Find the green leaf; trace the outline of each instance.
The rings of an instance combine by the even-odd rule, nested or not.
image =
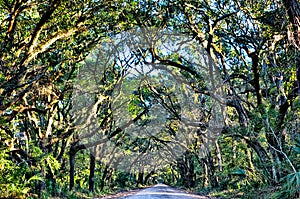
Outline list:
[[[246,170],[239,168],[235,169],[230,172],[230,174],[235,175],[242,176],[246,176]]]
[[[300,154],[300,147],[294,146],[293,145],[292,150],[293,150],[298,154]]]
[[[43,178],[41,176],[35,175],[33,176],[26,182],[30,183],[32,181],[43,181]]]

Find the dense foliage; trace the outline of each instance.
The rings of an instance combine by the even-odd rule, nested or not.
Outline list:
[[[299,130],[300,96],[300,4],[298,0],[183,0],[107,1],[103,0],[57,1],[0,0],[0,194],[0,198],[56,197],[99,195],[112,191],[162,182],[203,192],[209,192],[226,197],[256,198],[261,195],[270,198],[296,198],[300,196],[300,134]],[[154,34],[166,30],[186,36],[192,43],[201,46],[201,52],[208,60],[208,68],[203,69],[198,62],[185,59],[179,52],[168,53],[157,43],[148,46],[128,44],[128,36],[124,32],[136,31],[142,33]],[[139,71],[144,65],[163,68],[160,73]],[[187,55],[198,58],[199,49],[183,48]],[[212,129],[211,121],[217,121],[216,108],[223,113],[217,127]],[[218,83],[204,81],[213,76],[217,77]],[[181,86],[169,81],[180,78]],[[157,134],[148,133],[159,127]],[[132,164],[123,164],[130,159]],[[134,75],[128,73],[136,69]],[[126,112],[126,118],[121,117]]]

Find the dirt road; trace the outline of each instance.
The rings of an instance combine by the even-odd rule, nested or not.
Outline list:
[[[201,196],[187,193],[181,190],[175,189],[169,186],[163,184],[159,184],[154,186],[153,187],[144,189],[136,193],[118,197],[119,196],[111,197],[106,197],[102,199],[105,199],[111,198],[118,199],[213,199],[213,197],[205,196]]]

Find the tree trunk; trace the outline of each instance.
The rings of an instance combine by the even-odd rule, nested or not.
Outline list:
[[[143,184],[144,180],[143,182],[144,176],[144,172],[142,167],[139,171],[138,176],[137,182],[137,186],[141,184],[142,186]]]
[[[294,45],[299,49],[300,47],[300,4],[298,0],[283,0],[283,3],[287,11],[289,20],[292,25],[292,31],[290,40],[291,38],[292,40]]]
[[[38,194],[39,198],[41,197],[42,193],[46,191],[46,186],[45,181],[40,181],[39,186],[39,192]],[[44,134],[43,136],[41,146],[41,147],[43,154],[46,154],[47,152],[45,147],[46,143],[46,139]],[[46,180],[47,176],[46,175],[45,168],[43,167],[42,166],[41,171],[42,175],[45,180]],[[46,160],[44,160],[44,164],[47,165]]]
[[[185,157],[186,157],[186,163],[188,171],[187,175],[186,178],[187,176],[188,187],[195,187],[196,183],[195,178],[195,168],[193,159],[192,155],[193,155],[192,153],[188,152]]]
[[[254,85],[257,101],[257,106],[260,106],[262,103],[262,98],[260,86],[259,69],[259,59],[258,54],[257,52],[254,52],[249,54],[250,58],[251,56],[252,62],[252,71],[254,75]]]
[[[251,149],[247,147],[245,153],[246,155],[247,153],[247,156],[249,164],[249,168],[254,172],[255,170],[254,163],[253,165],[253,160],[252,156]],[[244,141],[243,142],[244,144]]]
[[[218,168],[221,173],[223,170],[222,163],[223,165],[222,160],[222,156],[220,148],[218,142],[218,140],[215,141],[216,151],[218,162]]]
[[[95,153],[95,148],[93,148],[92,150],[91,148],[90,157],[90,167],[89,171],[90,169],[89,180],[89,191],[94,192],[94,184],[95,180],[94,182],[95,166],[96,162]]]
[[[299,50],[300,48],[300,4],[299,0],[283,0],[284,7],[286,8],[288,14],[289,20],[292,25],[292,38],[294,46]],[[300,70],[299,68],[300,60],[299,56],[296,56],[295,61],[296,61],[295,65],[297,66],[296,72],[297,84],[298,89],[297,90],[298,95],[300,95]]]
[[[105,181],[107,177],[109,167],[108,167],[106,164],[103,172],[102,179],[100,187],[101,191],[103,190],[105,185]]]
[[[263,166],[265,170],[268,175],[268,177],[271,177],[273,172],[271,166],[274,164],[271,161],[271,160],[266,151],[261,145],[258,141],[246,140],[246,143],[256,152],[259,157],[260,161],[261,161]]]
[[[144,184],[148,184],[147,183],[149,179],[149,178],[156,172],[152,171],[146,175],[144,182]]]
[[[207,162],[208,170],[209,178],[212,188],[214,188],[218,187],[218,183],[215,173],[215,167],[213,159],[211,155],[211,153],[209,150],[207,153]]]
[[[208,170],[207,165],[205,160],[204,159],[201,163],[203,171],[202,177],[203,185],[204,189],[206,186],[207,188],[209,184],[208,177]]]
[[[70,152],[69,156],[70,166],[70,176],[69,189],[72,190],[74,189],[74,182],[75,166],[75,153],[71,152]]]

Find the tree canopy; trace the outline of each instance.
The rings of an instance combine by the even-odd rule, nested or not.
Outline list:
[[[0,186],[0,198],[19,198],[80,197],[97,196],[116,190],[154,184],[160,182],[195,190],[201,190],[225,197],[255,198],[262,195],[268,198],[298,198],[300,193],[300,149],[299,124],[300,68],[299,40],[300,3],[296,0],[206,0],[187,0],[103,1],[97,0],[63,1],[0,0]]]

